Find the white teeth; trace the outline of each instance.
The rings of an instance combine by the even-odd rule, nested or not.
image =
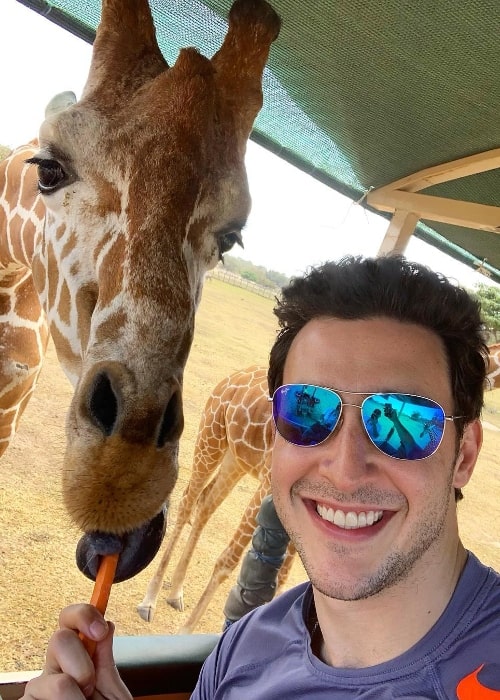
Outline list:
[[[357,528],[358,526],[358,518],[356,514],[352,512],[348,512],[345,519],[345,527],[348,528]]]
[[[333,523],[337,526],[343,529],[357,529],[371,526],[382,518],[383,514],[383,510],[356,513],[352,511],[346,513],[340,509],[336,510],[317,504],[316,509],[321,518]]]
[[[333,523],[339,527],[344,528],[345,528],[346,524],[346,517],[345,515],[342,511],[338,510],[334,512]]]

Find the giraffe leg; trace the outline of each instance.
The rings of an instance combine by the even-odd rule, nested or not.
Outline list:
[[[207,401],[200,424],[194,452],[192,470],[190,479],[179,504],[177,519],[173,531],[159,565],[148,586],[145,596],[137,608],[137,612],[142,619],[148,622],[153,621],[158,598],[163,582],[166,570],[177,542],[186,524],[192,525],[192,515],[196,504],[207,497],[206,488],[223,461],[227,448],[227,441],[223,430],[225,426],[223,408],[218,396],[217,387]],[[181,586],[176,595],[170,597],[169,604],[181,611],[183,610],[183,595]],[[207,428],[212,435],[212,419],[215,426],[219,426],[222,432],[218,434],[214,445],[206,438]],[[197,529],[201,530],[204,524],[197,513]]]
[[[197,502],[204,490],[213,472],[219,464],[218,457],[209,462],[204,461],[202,466],[200,460],[195,458],[193,465],[193,470],[191,478],[185,489],[178,508],[178,513],[173,531],[156,571],[149,583],[144,597],[137,607],[137,612],[142,619],[148,622],[153,621],[158,598],[167,568],[170,562],[173,551],[186,524],[191,524],[193,511]],[[179,608],[181,611],[183,607],[181,591]]]
[[[219,557],[215,564],[209,581],[199,601],[179,631],[179,634],[190,634],[195,628],[207,608],[210,601],[218,588],[236,568],[255,528],[256,516],[262,501],[268,490],[269,486],[267,481],[265,485],[261,484],[253,496],[246,509],[242,519],[228,546]]]
[[[190,517],[193,504],[189,502],[188,486],[181,501],[174,529],[155,573],[149,583],[144,598],[137,606],[137,611],[139,615],[145,622],[153,622],[158,596],[162,585],[166,570],[170,561],[172,553],[185,525]]]
[[[220,467],[214,478],[206,487],[199,498],[194,520],[188,540],[184,548],[173,575],[167,603],[181,612],[184,608],[183,601],[183,584],[193,552],[204,527],[208,520],[242,477],[245,472],[235,463],[233,455],[227,451]]]

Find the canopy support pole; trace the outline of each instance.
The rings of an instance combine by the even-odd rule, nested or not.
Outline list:
[[[370,191],[367,195],[367,204],[380,211],[392,212],[393,216],[379,251],[379,255],[394,252],[404,252],[410,237],[420,219],[446,223],[458,226],[490,232],[494,234],[500,234],[500,207],[421,194],[420,191],[434,185],[500,168],[500,149],[498,148],[418,171],[394,182]]]
[[[395,211],[378,252],[379,256],[395,252],[403,254],[407,246],[409,240],[419,220],[419,215],[415,213],[402,210],[395,210]]]

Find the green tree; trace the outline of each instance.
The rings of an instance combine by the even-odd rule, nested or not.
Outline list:
[[[280,272],[273,270],[268,270],[267,275],[268,279],[276,286],[280,288],[288,284],[289,278],[284,274]]]
[[[4,145],[0,144],[0,161],[4,159],[11,151],[11,149]]]
[[[241,277],[248,280],[254,282],[258,282],[257,277],[255,273],[250,270],[243,270],[241,274]]]
[[[498,342],[500,335],[500,288],[491,285],[483,284],[479,284],[474,291],[476,298],[480,301],[482,313],[488,334],[488,343]]]
[[[230,272],[237,274],[244,278],[252,281],[262,286],[273,289],[277,287],[281,287],[288,283],[289,279],[282,273],[272,270],[268,270],[263,266],[258,266],[249,261],[225,254],[224,259],[224,268]]]

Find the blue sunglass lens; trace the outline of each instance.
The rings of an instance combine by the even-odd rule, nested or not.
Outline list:
[[[277,431],[286,441],[299,446],[314,446],[324,441],[334,430],[339,418],[341,409],[341,398],[331,390],[313,385],[292,384],[279,387],[273,397],[273,416]]]
[[[362,405],[362,419],[369,436],[374,445],[384,453],[395,458],[411,460],[423,459],[434,453],[440,445],[443,436],[445,420],[444,412],[440,405],[429,399],[422,397],[404,394],[375,394],[366,398]]]
[[[374,445],[385,454],[398,459],[413,460],[426,459],[438,449],[444,433],[445,415],[441,406],[428,398],[413,395],[392,393],[384,394],[380,393],[367,396],[361,404],[361,417],[368,436]],[[318,445],[326,440],[333,432],[338,424],[342,407],[341,398],[332,390],[314,385],[290,384],[278,388],[273,397],[273,416],[277,431],[287,441],[298,446],[306,447]]]

